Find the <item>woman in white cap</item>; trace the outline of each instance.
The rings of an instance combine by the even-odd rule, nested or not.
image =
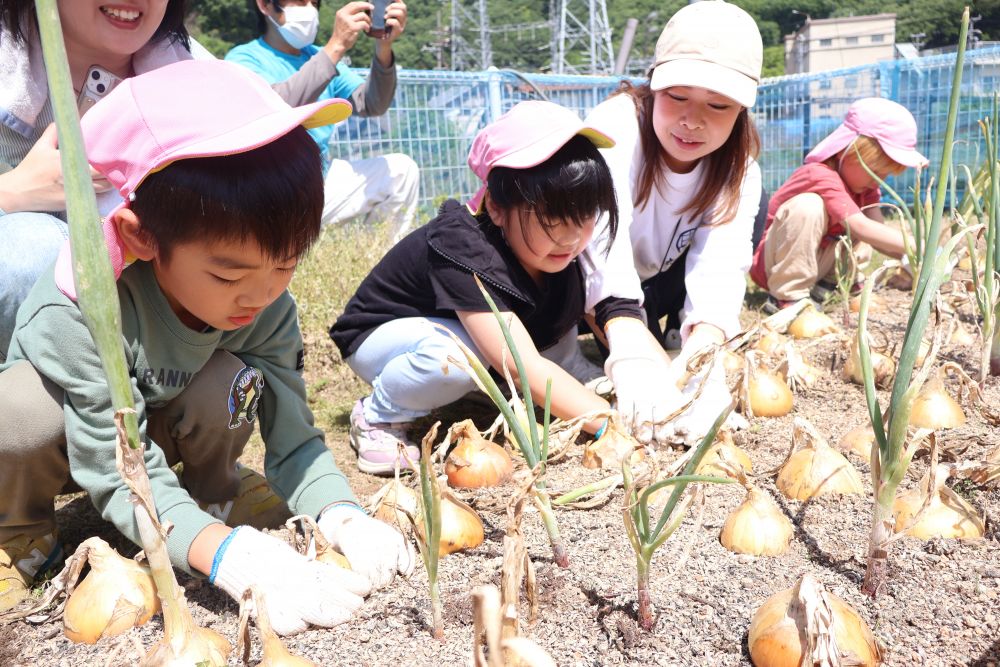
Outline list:
[[[762,39],[753,18],[738,6],[717,0],[708,0],[683,7],[671,18],[658,39],[650,81],[638,87],[625,83],[614,96],[595,108],[587,120],[592,126],[614,132],[616,146],[603,152],[614,177],[620,213],[620,230],[607,255],[602,252],[606,239],[596,237],[583,261],[587,279],[587,310],[598,335],[606,337],[610,354],[604,368],[614,385],[619,409],[639,440],[691,442],[703,435],[730,400],[721,370],[713,374],[696,404],[671,422],[666,419],[687,401],[676,384],[692,354],[739,332],[746,273],[752,258],[752,233],[762,194],[760,170],[755,160],[760,141],[747,109],[754,104],[762,63]],[[672,363],[663,348],[682,348]],[[658,323],[666,315],[666,335]]]
[[[893,258],[901,258],[904,253],[904,240],[901,231],[885,225],[877,205],[882,196],[876,182],[863,167],[859,159],[883,180],[889,175],[902,173],[907,167],[921,168],[929,161],[916,150],[916,122],[908,110],[897,103],[884,98],[864,98],[851,104],[842,124],[807,155],[804,165],[793,172],[770,201],[763,242],[757,247],[750,273],[754,281],[770,293],[764,310],[774,312],[810,296],[821,303],[835,288],[835,283],[827,277],[833,270],[838,239],[848,233],[857,260],[867,261],[872,247]]]

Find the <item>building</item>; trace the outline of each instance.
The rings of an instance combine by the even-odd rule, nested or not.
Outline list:
[[[870,64],[884,60],[892,60],[895,56],[895,28],[896,16],[893,12],[873,15],[830,18],[814,20],[808,17],[803,25],[793,34],[784,36],[786,74],[810,73]]]

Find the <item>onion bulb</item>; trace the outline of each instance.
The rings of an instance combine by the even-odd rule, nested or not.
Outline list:
[[[875,435],[871,425],[867,423],[863,423],[850,431],[842,437],[837,446],[842,452],[855,454],[868,463],[871,459],[871,450],[875,440]]]
[[[456,488],[478,488],[495,486],[506,482],[511,476],[513,469],[513,463],[510,456],[503,447],[483,438],[473,422],[469,419],[453,426],[450,432],[458,438],[458,443],[446,459],[445,470],[449,485]]]
[[[896,365],[893,359],[871,345],[869,340],[870,354],[875,386],[883,388],[887,388],[892,382],[896,369]],[[863,386],[864,382],[857,337],[852,335],[850,350],[844,366],[844,375],[853,382]]]
[[[827,590],[809,574],[805,574],[793,587],[769,597],[755,613],[751,620],[748,636],[748,644],[752,663],[757,667],[799,667],[803,665],[862,665],[866,667],[875,667],[881,663],[881,652],[869,627],[851,606]]]
[[[792,392],[782,378],[757,360],[757,354],[749,351],[746,356],[746,362],[741,392],[741,398],[746,416],[751,417],[755,416],[774,417],[786,415],[791,411],[793,400]]]
[[[949,394],[945,388],[940,375],[936,375],[927,381],[919,393],[912,406],[909,425],[933,430],[955,428],[964,424],[967,419],[961,407]]]
[[[803,418],[795,418],[791,450],[776,479],[776,486],[787,498],[798,500],[807,500],[814,497],[832,494],[861,494],[863,490],[860,475],[851,463],[841,454],[833,449],[808,421]]]
[[[202,627],[191,627],[188,634],[171,638],[165,637],[149,649],[141,664],[145,666],[168,667],[189,667],[193,665],[227,665],[231,646],[223,636],[211,629]]]
[[[932,480],[930,469],[917,486],[898,495],[893,504],[893,512],[896,520],[895,532],[905,531],[907,535],[923,540],[935,538],[978,538],[984,535],[985,527],[983,521],[975,509],[965,500],[954,491],[945,485],[948,474],[948,466],[938,465]],[[920,510],[927,501],[927,509],[921,514]],[[933,483],[933,493],[928,492]]]
[[[240,603],[240,610],[238,630],[238,651],[248,656],[249,650],[249,630],[250,604],[251,600],[256,614],[256,623],[262,646],[262,658],[257,667],[318,667],[315,663],[307,659],[292,654],[285,646],[271,624],[264,595],[256,586],[251,585],[243,594]]]
[[[513,408],[514,415],[530,441],[530,436],[528,432],[529,422],[526,411],[522,402],[518,401]],[[504,421],[505,441],[513,453],[518,456],[523,456],[513,432]],[[539,438],[541,438],[543,431],[543,425],[536,421],[535,424]]]
[[[787,340],[787,337],[778,332],[763,326],[762,332],[758,340],[752,347],[756,350],[761,352],[769,356],[777,354]]]
[[[461,550],[475,547],[482,543],[485,537],[483,524],[477,513],[468,505],[452,494],[445,485],[441,484],[441,533],[439,543],[440,555],[446,555]],[[382,487],[371,499],[374,506],[373,516],[385,522],[398,527],[406,534],[414,527],[420,536],[424,534],[424,522],[420,497],[414,491],[397,480],[393,480]]]
[[[695,474],[710,475],[719,475],[738,479],[735,468],[739,468],[746,473],[752,473],[753,465],[751,460],[744,450],[734,444],[730,431],[720,431],[717,442],[710,447],[695,470]]]
[[[949,339],[949,344],[960,346],[972,346],[976,341],[976,337],[972,334],[960,323],[956,321],[954,330],[953,330]]]
[[[749,482],[743,472],[737,471],[740,481],[747,490],[747,495],[742,504],[729,514],[720,533],[720,543],[731,552],[756,555],[776,555],[786,551],[793,533],[792,524],[768,495]]]
[[[887,306],[886,299],[876,292],[874,292],[870,295],[869,302],[869,313],[884,311]],[[858,294],[849,299],[849,310],[853,313],[859,313],[862,295]]]
[[[645,458],[645,451],[641,444],[623,429],[614,416],[609,419],[608,424],[600,438],[589,443],[584,450],[582,460],[582,465],[587,468],[596,469],[611,469],[620,470],[623,458],[629,457],[629,464],[637,463]]]
[[[737,372],[743,369],[744,362],[742,357],[729,349],[723,348],[720,353],[719,360],[726,372]]]
[[[837,332],[839,330],[831,318],[827,315],[817,310],[812,306],[806,306],[788,327],[788,334],[797,339],[810,339]]]
[[[94,536],[83,542],[71,559],[82,559],[73,563],[78,574],[85,562],[90,564],[90,571],[80,584],[75,587],[66,604],[63,619],[65,636],[73,642],[95,644],[100,638],[115,636],[143,624],[160,610],[160,604],[149,568],[134,561],[121,556],[103,540]]]

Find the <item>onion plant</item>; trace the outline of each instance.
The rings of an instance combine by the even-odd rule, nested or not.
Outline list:
[[[637,579],[638,616],[640,626],[645,630],[652,630],[655,623],[649,591],[649,571],[652,558],[656,550],[661,547],[680,525],[694,497],[689,495],[681,501],[688,484],[697,482],[734,483],[733,479],[693,474],[714,441],[717,433],[735,406],[731,403],[717,419],[691,455],[680,474],[662,479],[645,486],[635,479],[628,457],[623,459],[622,466],[625,493],[622,514],[629,542],[636,556]],[[655,524],[651,523],[649,503],[654,493],[668,486],[673,486],[672,492],[665,504]]]
[[[534,404],[526,372],[507,323],[496,306],[495,302],[483,286],[479,278],[475,277],[476,282],[497,320],[504,336],[506,347],[514,361],[521,387],[521,398],[526,411],[527,419],[519,419],[512,405],[518,402],[516,387],[510,382],[513,401],[508,401],[486,368],[474,353],[457,338],[452,336],[465,356],[465,363],[454,359],[452,361],[469,372],[478,387],[488,395],[502,414],[528,467],[539,472],[534,485],[534,498],[552,547],[554,560],[559,567],[569,567],[569,556],[561,537],[552,508],[544,477],[549,451],[551,381],[547,382],[541,433],[533,416]]]
[[[224,665],[229,646],[220,635],[197,627],[187,608],[183,591],[177,583],[167,553],[164,528],[159,523],[144,462],[130,380],[121,343],[121,312],[113,273],[103,235],[82,136],[56,0],[37,0],[36,9],[51,101],[59,137],[59,145],[73,258],[73,270],[80,310],[95,342],[106,377],[118,428],[118,467],[126,483],[138,501],[135,505],[135,517],[164,614],[165,639],[150,651],[148,664],[157,664],[184,656],[195,664]]]
[[[414,531],[427,572],[432,611],[433,636],[440,641],[444,640],[443,619],[439,587],[437,579],[442,526],[441,511],[441,490],[437,480],[433,463],[433,443],[439,426],[436,422],[422,441],[419,470],[421,501],[419,509],[422,515],[423,530]]]
[[[1000,169],[998,165],[1000,145],[1000,123],[998,119],[998,99],[995,93],[991,115],[979,123],[985,141],[987,157],[982,170],[986,175],[981,183],[973,180],[971,174],[967,175],[970,202],[979,220],[985,227],[985,253],[981,267],[976,249],[976,236],[971,235],[967,237],[971,274],[973,300],[982,320],[983,346],[981,360],[980,384],[985,383],[987,375],[1000,375],[1000,298],[1000,276],[996,273],[1000,265],[1000,242],[998,238],[998,219],[1000,215]],[[982,188],[982,203],[977,186]]]
[[[930,370],[929,362],[913,377],[920,345],[929,321],[930,312],[940,286],[950,272],[953,251],[964,235],[975,228],[966,228],[941,246],[930,239],[939,239],[951,161],[964,58],[964,47],[969,21],[969,8],[963,12],[941,161],[933,209],[925,232],[918,237],[923,239],[919,270],[915,279],[913,298],[885,421],[877,398],[867,331],[868,304],[874,280],[869,280],[864,291],[859,314],[858,343],[867,405],[876,443],[871,453],[871,471],[874,490],[874,508],[866,573],[861,589],[872,597],[876,597],[887,581],[889,549],[894,531],[893,504],[898,487],[904,476],[914,453],[914,447],[906,447],[908,425],[913,403]],[[914,207],[919,210],[921,206],[918,200]]]

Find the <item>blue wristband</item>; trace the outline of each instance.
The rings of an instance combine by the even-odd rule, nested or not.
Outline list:
[[[214,584],[220,564],[226,550],[236,534],[241,528],[237,527],[226,537],[217,550],[214,556],[210,574],[209,575],[209,583]]]
[[[352,501],[345,500],[332,503],[328,505],[320,512],[320,516],[328,510],[341,506],[353,508],[361,512],[367,516],[367,512],[356,502]]]
[[[606,419],[605,421],[595,434],[594,439],[596,440],[601,438],[606,430],[609,423],[609,419]]]

